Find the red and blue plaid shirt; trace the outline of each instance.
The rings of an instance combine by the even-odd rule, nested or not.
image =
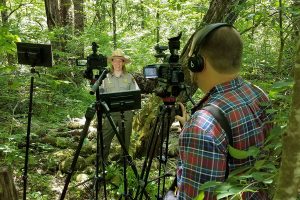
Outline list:
[[[224,131],[214,117],[207,111],[200,109],[207,105],[214,105],[223,111],[229,122],[232,130],[233,146],[238,149],[245,150],[252,146],[262,146],[267,134],[271,128],[271,117],[266,114],[266,110],[270,102],[267,96],[263,91],[239,77],[231,81],[214,87],[199,103],[195,108],[190,120],[186,122],[179,137],[179,158],[177,175],[178,185],[178,200],[187,200],[195,198],[198,194],[200,185],[208,181],[225,181],[226,161],[228,140]],[[240,166],[251,165],[254,163],[253,157],[241,160],[231,159],[229,164],[230,172]],[[246,195],[245,199],[265,199],[259,192]],[[213,192],[205,192],[205,199],[209,200],[214,199]]]

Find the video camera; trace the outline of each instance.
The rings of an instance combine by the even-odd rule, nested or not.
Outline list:
[[[163,59],[163,63],[159,64],[154,64],[148,65],[143,68],[143,71],[145,78],[154,79],[158,79],[158,87],[153,91],[156,95],[162,98],[173,97],[177,97],[180,93],[184,87],[184,75],[181,64],[179,62],[179,56],[178,52],[180,48],[180,40],[182,33],[177,36],[169,39],[168,46],[158,46],[160,45],[155,46],[156,53],[155,57]],[[168,55],[163,52],[169,48],[170,54]]]
[[[92,49],[93,53],[88,56],[86,60],[76,60],[77,67],[78,66],[85,66],[86,64],[86,69],[84,72],[83,76],[88,79],[91,80],[91,83],[94,83],[105,68],[106,66],[107,68],[107,57],[101,54],[97,54],[97,51],[99,47],[96,43],[97,42],[92,42]]]

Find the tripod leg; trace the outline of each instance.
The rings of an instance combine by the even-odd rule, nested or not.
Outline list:
[[[154,142],[157,138],[156,139],[157,135],[155,135],[157,127],[158,127],[158,124],[160,116],[156,118],[155,124],[152,132],[150,141],[148,145],[148,146],[150,149],[153,145],[152,146],[153,142],[153,140]],[[150,151],[147,151],[147,152],[144,163],[143,164],[143,165],[140,178],[143,179],[144,177],[145,171],[147,167],[147,162],[149,158],[150,154],[151,150],[150,152],[151,149],[148,150]]]
[[[148,183],[149,173],[150,173],[151,167],[153,160],[154,157],[156,152],[155,147],[156,147],[162,132],[161,131],[162,124],[160,122],[158,132],[156,136],[155,137],[155,141],[152,148],[150,158],[149,158],[147,167],[144,179],[144,182],[145,184],[142,189],[141,194],[140,200],[142,200],[143,195],[146,191],[145,192]]]
[[[99,186],[99,181],[100,183],[99,176],[99,162],[101,156],[102,170],[102,174],[104,193],[104,199],[106,200],[107,198],[106,184],[105,175],[105,167],[104,148],[104,143],[102,125],[102,117],[103,115],[100,108],[101,105],[97,102],[96,106],[97,114],[97,123],[98,121],[97,128],[97,143],[96,170],[96,178],[95,191],[96,198],[94,199],[98,200]],[[99,93],[97,89],[96,94],[98,100],[99,97]],[[100,150],[101,148],[101,152]]]
[[[137,198],[138,198],[138,195],[140,195],[140,198],[139,199],[142,200],[143,196],[144,193],[147,185],[149,173],[151,168],[151,166],[154,156],[156,152],[156,148],[159,137],[163,137],[161,135],[162,119],[163,119],[165,114],[165,110],[164,107],[163,107],[160,112],[157,119],[156,118],[156,123],[152,133],[151,143],[149,143],[149,151],[147,152],[147,156],[145,159],[143,166],[142,175],[141,175],[143,179],[143,184],[140,194],[139,191],[140,188],[138,188],[136,199]],[[157,131],[158,129],[158,133]],[[144,176],[145,174],[145,178]]]
[[[68,187],[69,184],[73,173],[82,147],[83,145],[84,139],[86,138],[90,124],[93,118],[95,113],[95,109],[94,106],[90,106],[92,107],[88,107],[88,108],[85,115],[86,121],[83,130],[81,134],[80,140],[77,148],[74,154],[73,160],[70,169],[68,170],[68,174],[66,178],[65,183],[61,196],[60,195],[60,200],[63,200],[65,197]]]
[[[165,124],[167,125],[162,127],[164,128],[161,140],[161,147],[160,156],[159,173],[159,177],[161,176],[161,169],[163,163],[164,170],[163,181],[162,194],[166,193],[165,192],[165,188],[166,170],[166,166],[168,158],[168,149],[169,135],[170,127],[171,109],[173,107],[168,106],[166,111],[167,115],[164,116],[163,122],[164,126]],[[160,193],[160,180],[159,178],[158,184],[158,194],[159,199],[162,199],[162,196],[159,195]],[[165,150],[163,153],[163,145],[165,139]]]
[[[119,142],[125,155],[126,155],[127,161],[127,162],[131,167],[136,177],[137,178],[138,178],[138,174],[137,169],[133,162],[132,158],[129,154],[127,149],[121,136],[120,135],[119,131],[118,131],[114,122],[109,112],[108,113],[109,109],[106,103],[105,102],[101,102],[102,106],[102,109],[103,107],[106,114],[106,116],[109,121],[109,122],[111,125]]]
[[[30,93],[29,103],[28,120],[27,128],[26,145],[25,162],[24,170],[23,175],[24,186],[23,187],[23,200],[26,200],[27,181],[27,175],[28,165],[29,155],[30,137],[31,121],[32,113],[32,109],[33,93],[33,89],[34,77],[32,74],[31,78]]]
[[[160,139],[160,148],[159,163],[159,170],[158,177],[162,177],[161,176],[161,168],[163,160],[164,160],[163,155],[163,150],[162,146],[163,148],[164,137],[165,131],[164,133],[165,125],[165,116],[163,116],[162,121],[161,131],[162,133]],[[160,194],[160,178],[158,180],[157,195],[157,199],[162,199],[161,195]]]
[[[127,183],[127,173],[126,175],[127,167],[126,155],[123,150],[123,170],[124,186],[124,194],[123,194],[125,198],[125,200],[127,200],[129,197],[127,191],[128,193],[127,185],[128,181]],[[125,118],[123,110],[121,113],[121,126],[120,130],[121,136],[123,137],[124,145],[125,143],[125,137],[126,139],[125,132]]]

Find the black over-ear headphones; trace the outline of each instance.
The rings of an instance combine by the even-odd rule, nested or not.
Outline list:
[[[192,54],[189,58],[188,63],[188,67],[190,71],[195,72],[201,72],[204,68],[204,60],[202,56],[198,53],[205,38],[213,31],[221,27],[228,26],[233,27],[229,24],[225,23],[215,23],[206,26],[198,32],[201,35],[197,36],[197,31],[193,37],[199,37],[192,40],[196,40],[196,44],[194,45],[194,49]]]

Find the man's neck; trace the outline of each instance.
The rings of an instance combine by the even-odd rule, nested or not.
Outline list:
[[[213,78],[209,81],[204,82],[207,84],[200,84],[203,86],[200,88],[203,92],[207,93],[213,88],[217,85],[228,82],[232,81],[234,79],[240,75],[237,73],[233,74],[220,74],[214,75],[214,78]]]

